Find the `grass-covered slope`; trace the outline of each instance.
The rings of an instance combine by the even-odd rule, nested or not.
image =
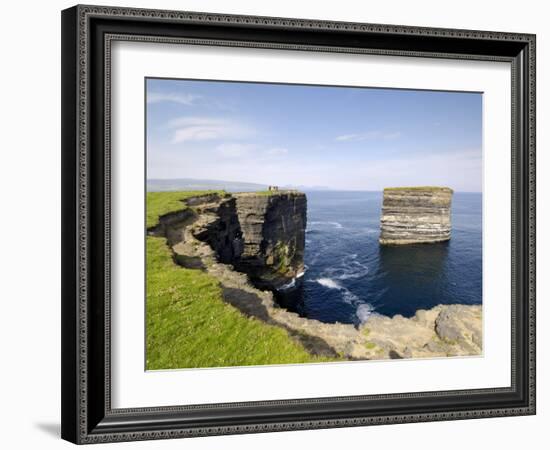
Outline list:
[[[203,271],[183,268],[173,262],[171,251],[168,247],[164,238],[147,236],[147,288],[146,311],[146,366],[147,370],[296,363],[319,362],[327,360],[312,356],[299,343],[291,339],[285,330],[245,316],[232,306],[223,301],[221,288],[216,278]],[[155,226],[158,221],[158,216],[183,209],[182,199],[205,192],[156,192],[147,194],[147,227]]]
[[[227,195],[224,191],[172,191],[170,192],[148,192],[146,199],[146,224],[147,228],[157,225],[159,216],[173,212],[185,209],[185,206],[182,201],[190,197],[201,195],[217,193],[221,195]]]

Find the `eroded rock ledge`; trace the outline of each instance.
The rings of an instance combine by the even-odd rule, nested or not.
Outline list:
[[[223,299],[246,315],[283,328],[312,354],[352,360],[477,355],[481,354],[481,306],[451,305],[440,305],[428,311],[419,310],[413,318],[408,319],[401,316],[389,317],[373,314],[359,327],[349,324],[329,324],[305,318],[278,306],[271,291],[260,289],[252,284],[246,271],[250,269],[253,276],[279,282],[303,270],[303,244],[300,238],[286,240],[289,249],[280,254],[275,251],[277,239],[282,238],[284,232],[300,226],[301,220],[305,229],[305,195],[303,201],[297,192],[284,199],[260,194],[214,195],[196,196],[185,201],[187,209],[160,217],[158,226],[148,231],[154,235],[165,236],[174,254],[174,260],[183,267],[206,271],[220,281]],[[261,243],[260,230],[273,238],[266,243]],[[282,212],[284,207],[286,221],[275,215]],[[244,199],[244,206],[239,214],[239,201]],[[268,219],[261,224],[262,213]],[[281,260],[287,270],[281,271]],[[244,264],[238,264],[244,254]]]
[[[482,355],[482,310],[481,305],[439,305],[429,310],[418,310],[413,318],[407,318],[397,315],[392,318],[374,314],[363,324],[362,329],[368,340],[367,346],[372,352],[368,359],[391,358],[413,358],[459,356]]]
[[[391,244],[396,245],[422,243],[432,243],[446,241],[451,238],[451,209],[452,189],[445,187],[405,187],[401,188],[384,188],[381,221],[381,232],[379,240],[380,244]]]

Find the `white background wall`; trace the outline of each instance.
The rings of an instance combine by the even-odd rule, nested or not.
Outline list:
[[[1,40],[2,67],[0,71],[1,150],[0,195],[2,207],[0,238],[1,277],[0,304],[0,442],[3,448],[67,448],[71,445],[59,439],[60,367],[60,20],[60,10],[73,5],[71,1],[54,0],[46,2],[10,2],[2,6]],[[550,119],[550,91],[545,81],[550,79],[550,30],[547,23],[549,15],[542,1],[495,1],[463,0],[456,2],[410,0],[374,2],[343,0],[335,2],[284,0],[259,2],[240,0],[225,2],[221,0],[136,0],[100,2],[101,4],[172,9],[428,26],[537,33],[538,43],[538,189],[538,275],[538,416],[312,431],[119,444],[117,448],[184,448],[195,449],[226,448],[337,448],[345,445],[362,448],[443,448],[447,450],[475,448],[543,448],[550,415],[550,392],[547,384],[549,356],[550,328],[544,325],[550,310],[547,301],[549,264],[545,252],[550,251],[549,238],[542,232],[550,226],[548,204],[544,201],[550,182],[544,175],[549,166],[547,149],[550,144],[546,126]]]

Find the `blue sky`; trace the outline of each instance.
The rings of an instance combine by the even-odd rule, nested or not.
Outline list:
[[[481,192],[482,178],[482,94],[468,93],[248,83],[148,79],[146,83],[147,95],[147,174],[149,179],[189,178],[210,179],[280,185],[322,186],[340,190],[380,190],[388,186],[443,185],[459,191]]]

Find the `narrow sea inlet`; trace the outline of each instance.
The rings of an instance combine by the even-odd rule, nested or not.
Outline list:
[[[330,323],[361,324],[372,314],[414,316],[418,309],[430,309],[439,304],[456,304],[473,305],[482,303],[482,194],[455,192],[452,204],[452,232],[450,241],[432,244],[418,244],[398,246],[380,246],[379,241],[382,192],[330,191],[308,191],[307,196],[307,223],[305,253],[305,272],[296,290],[276,293],[278,303],[304,317]]]

